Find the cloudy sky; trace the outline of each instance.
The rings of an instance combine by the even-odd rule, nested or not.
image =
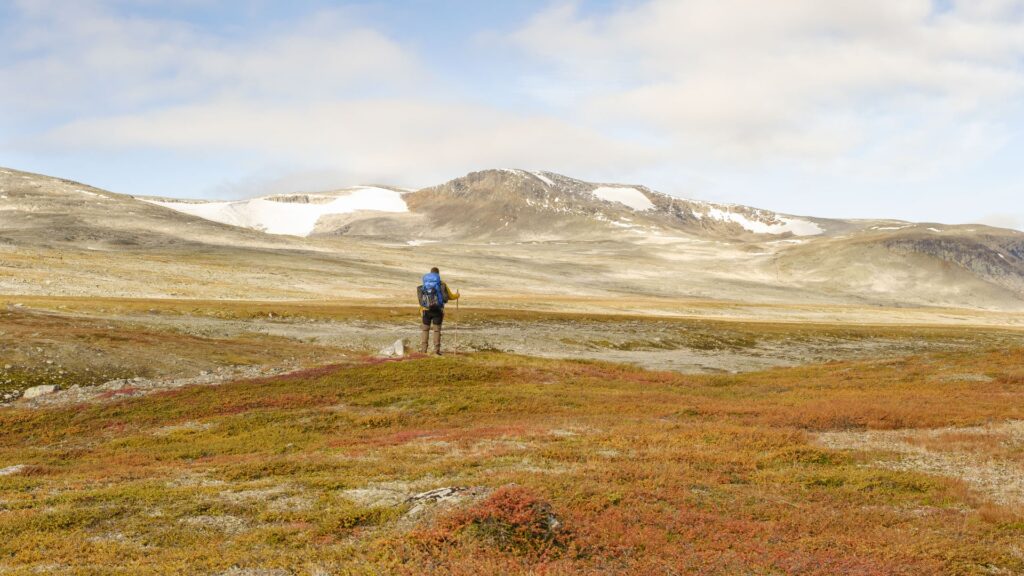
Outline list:
[[[511,167],[554,171],[590,180],[642,183],[669,194],[765,207],[792,213],[846,217],[891,217],[952,223],[978,221],[1024,229],[1024,0],[721,0],[551,1],[401,0],[384,2],[145,0],[0,0],[0,165],[75,179],[122,193],[219,198],[377,182],[416,187],[438,183],[478,168]]]

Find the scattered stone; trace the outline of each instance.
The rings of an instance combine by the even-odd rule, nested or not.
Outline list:
[[[40,385],[26,389],[23,394],[23,399],[32,399],[55,393],[59,390],[59,386],[55,385]]]
[[[44,406],[73,405],[88,402],[107,402],[164,390],[175,389],[191,385],[214,385],[240,379],[271,376],[286,373],[294,368],[285,367],[245,366],[229,369],[216,375],[210,374],[187,378],[167,379],[148,379],[140,377],[112,380],[98,386],[81,387],[62,390],[58,388],[55,392],[38,397],[27,403],[27,407],[36,408]]]
[[[389,346],[383,348],[379,351],[379,355],[383,357],[401,357],[405,355],[405,340],[399,339]]]
[[[0,476],[6,476],[13,475],[19,473],[27,467],[26,465],[22,464],[10,466],[4,468],[0,468]]]
[[[115,379],[104,383],[97,387],[98,388],[105,391],[114,390],[118,390],[128,385],[126,380]]]

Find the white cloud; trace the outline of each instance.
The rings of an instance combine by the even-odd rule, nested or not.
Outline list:
[[[506,165],[592,172],[607,168],[610,157],[621,167],[652,162],[653,152],[553,116],[503,110],[452,95],[423,62],[398,41],[349,18],[344,11],[322,11],[292,23],[236,36],[210,33],[180,21],[129,17],[95,4],[80,4],[67,11],[31,9],[9,42],[25,56],[0,69],[0,84],[17,83],[18,91],[0,91],[0,103],[42,116],[67,115],[72,118],[18,142],[36,151],[166,149],[213,155],[241,154],[282,168],[284,182],[325,182],[327,173],[352,181],[420,185],[481,168]],[[283,176],[256,169],[270,182],[254,182],[250,177],[226,186],[228,194],[242,184],[264,189]]]
[[[598,125],[644,125],[653,134],[670,138],[674,147],[691,157],[709,154],[731,160],[794,158],[837,159],[864,153],[902,124],[915,141],[968,137],[976,141],[978,128],[992,123],[1024,93],[1024,77],[1020,62],[1024,54],[1023,1],[958,2],[941,12],[928,0],[861,0],[856,2],[713,0],[650,0],[595,17],[583,14],[575,4],[561,4],[541,14],[512,38],[550,71],[549,84],[570,83],[588,88],[571,102],[588,122]],[[927,146],[914,150],[917,162],[928,163],[942,150]]]
[[[295,106],[236,100],[224,100],[145,113],[75,121],[52,132],[45,137],[49,143],[72,148],[86,146],[113,148],[162,147],[202,152],[220,150],[250,151],[280,163],[331,167],[357,182],[391,182],[414,185],[456,175],[482,167],[503,166],[544,167],[553,163],[571,170],[597,171],[612,157],[621,167],[652,162],[654,153],[548,117],[506,113],[489,108],[401,99],[376,99],[312,103]]]
[[[894,182],[945,182],[950,171],[977,165],[1015,139],[1011,118],[1020,118],[1024,79],[1024,0],[962,0],[935,2],[924,0],[778,0],[648,0],[614,4],[604,12],[586,11],[572,3],[554,5],[510,33],[483,32],[471,49],[494,58],[485,80],[460,76],[452,62],[433,62],[411,42],[373,27],[344,9],[324,10],[286,21],[260,22],[253,29],[221,24],[204,26],[171,17],[129,16],[131,0],[21,1],[20,17],[0,24],[0,87],[2,124],[17,127],[0,147],[42,156],[85,151],[111,159],[125,150],[185,151],[215,162],[232,162],[235,173],[252,170],[219,191],[235,196],[244,188],[326,187],[330,184],[391,183],[416,187],[479,168],[503,166],[556,170],[600,181],[635,181],[677,192],[699,186],[700,193],[722,200],[777,205],[790,193],[790,211],[836,211],[817,196],[832,193],[845,214],[871,190],[883,203],[856,209],[884,215],[892,209]],[[755,196],[760,187],[773,190],[771,200]],[[509,56],[510,43],[527,64]],[[903,199],[907,212],[921,202]]]
[[[998,213],[991,214],[981,218],[978,222],[996,227],[1011,229],[1024,230],[1024,213],[1010,214],[1012,213]]]
[[[80,114],[143,108],[226,97],[299,101],[330,97],[344,90],[370,95],[409,88],[424,80],[424,72],[416,57],[395,40],[351,20],[343,10],[324,10],[288,24],[230,34],[212,34],[186,22],[169,19],[126,17],[89,2],[67,3],[43,11],[31,3],[19,23],[0,27],[13,57],[7,65],[0,65],[0,86],[17,86],[16,90],[0,90],[0,102],[31,115]]]

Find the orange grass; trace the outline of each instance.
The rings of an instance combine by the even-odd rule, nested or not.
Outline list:
[[[490,354],[327,368],[280,377],[193,388],[69,409],[0,410],[0,466],[29,465],[23,472],[0,477],[0,573],[25,573],[43,566],[62,574],[217,574],[233,569],[279,569],[296,574],[944,574],[1021,573],[1024,520],[1019,511],[993,505],[952,479],[873,467],[869,456],[820,448],[812,442],[813,431],[970,425],[1024,418],[1024,349],[966,354],[935,354],[892,361],[836,363],[731,376],[685,376],[601,363],[560,361]],[[425,505],[415,515],[408,495],[445,486],[472,488],[470,496],[446,505]],[[950,374],[985,374],[985,379],[945,379]],[[381,503],[372,498],[397,491],[399,498]]]

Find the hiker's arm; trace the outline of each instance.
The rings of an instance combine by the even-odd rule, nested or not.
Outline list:
[[[446,300],[455,300],[459,299],[460,295],[457,291],[453,294],[447,284],[444,284],[444,287],[446,295]]]

